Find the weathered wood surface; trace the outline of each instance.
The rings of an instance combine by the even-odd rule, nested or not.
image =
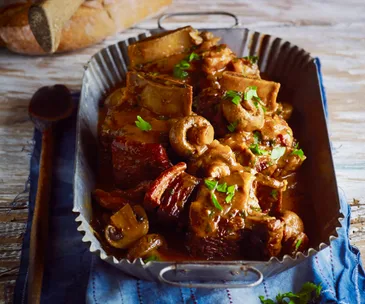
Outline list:
[[[175,0],[168,12],[189,11],[223,10],[233,12],[239,16],[241,24],[252,29],[284,38],[302,47],[321,59],[325,86],[329,105],[331,138],[335,151],[334,156],[339,186],[346,192],[348,202],[352,207],[352,219],[351,240],[362,252],[364,262],[365,250],[365,155],[364,149],[365,139],[365,104],[363,100],[365,95],[365,21],[364,17],[365,5],[364,0],[300,1],[279,0],[275,1],[238,1],[230,0],[209,1]],[[17,194],[23,191],[29,172],[29,155],[31,147],[33,128],[27,117],[27,107],[30,97],[40,86],[61,83],[68,85],[72,90],[80,90],[83,66],[93,54],[103,47],[141,31],[145,28],[152,28],[156,26],[156,18],[137,25],[139,29],[133,29],[114,36],[99,44],[80,51],[49,57],[29,57],[13,54],[5,50],[0,50],[0,303],[11,303],[15,280],[19,265],[22,237],[27,217],[27,195],[21,195],[14,206],[12,203]],[[231,21],[225,17],[193,17],[181,19],[172,19],[165,22],[166,26],[174,27],[187,24],[218,27],[227,25]]]

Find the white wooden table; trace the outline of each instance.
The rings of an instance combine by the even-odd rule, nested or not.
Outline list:
[[[334,157],[338,184],[346,193],[348,202],[352,207],[352,217],[351,240],[362,252],[364,262],[365,250],[365,133],[365,36],[365,0],[299,1],[279,0],[273,1],[253,0],[247,1],[221,0],[211,1],[175,0],[168,12],[192,11],[223,10],[235,13],[243,26],[283,38],[300,46],[321,59],[325,86],[329,105],[331,138],[335,150]],[[93,54],[103,47],[143,30],[131,29],[86,49],[62,55],[37,57],[28,57],[10,53],[6,50],[0,50],[0,303],[11,303],[21,251],[21,244],[27,218],[27,194],[20,195],[15,205],[11,204],[15,197],[23,191],[29,172],[29,159],[33,128],[32,123],[28,120],[27,107],[32,94],[41,86],[63,83],[73,90],[80,90],[83,66]],[[232,20],[218,17],[196,17],[188,19],[175,19],[165,23],[173,27],[189,24],[202,27],[214,23],[214,27],[225,26]],[[156,28],[156,17],[137,26],[141,28]]]

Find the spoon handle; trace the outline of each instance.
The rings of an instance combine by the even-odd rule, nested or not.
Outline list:
[[[53,145],[53,139],[52,128],[50,127],[43,132],[42,139],[42,145],[37,192],[32,224],[30,242],[29,276],[28,277],[28,303],[35,304],[40,303],[42,284],[48,237],[49,204],[51,192],[52,167]]]

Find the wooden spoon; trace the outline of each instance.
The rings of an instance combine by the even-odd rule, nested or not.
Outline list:
[[[42,87],[33,95],[28,108],[29,115],[36,128],[42,132],[42,147],[40,160],[38,184],[37,193],[32,224],[30,242],[29,272],[28,279],[28,303],[40,303],[44,266],[48,236],[48,224],[49,210],[48,205],[50,200],[52,175],[53,137],[53,127],[55,123],[70,116],[73,112],[73,108],[72,98],[69,90],[63,85],[56,85],[52,87]]]
[[[43,2],[32,5],[29,10],[28,17],[30,27],[37,41],[43,50],[47,53],[54,53],[57,49],[59,45],[62,30],[65,24],[72,16],[84,1],[85,0],[43,0]]]

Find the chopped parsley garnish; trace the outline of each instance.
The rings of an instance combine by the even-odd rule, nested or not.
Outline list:
[[[262,138],[262,136],[260,132],[258,131],[254,131],[253,135],[254,139],[254,143],[257,144],[259,144],[261,142]]]
[[[274,197],[272,198],[277,199],[278,191],[274,189],[274,191],[273,189],[270,193],[271,197]]]
[[[301,149],[297,149],[295,148],[292,152],[291,154],[294,155],[298,155],[300,158],[301,159],[303,160],[305,158],[304,151]]]
[[[226,195],[225,201],[229,203],[231,202],[234,196],[236,188],[236,185],[234,185],[228,186],[227,183],[218,184],[218,181],[214,181],[207,179],[204,180],[206,186],[211,192],[211,199],[214,205],[217,209],[222,210],[222,209],[214,192],[216,189],[218,192],[225,193]]]
[[[231,102],[235,104],[235,105],[239,105],[241,103],[242,95],[242,94],[243,93],[232,90],[228,90],[223,97],[225,99],[231,99]]]
[[[316,303],[320,296],[322,289],[321,284],[317,285],[311,282],[307,282],[302,285],[301,289],[298,293],[288,292],[283,294],[279,293],[276,297],[275,301],[271,299],[267,299],[263,296],[258,296],[262,304],[285,304],[283,303],[292,304],[299,304]]]
[[[174,66],[173,73],[174,77],[176,78],[183,79],[189,76],[189,73],[185,70],[188,70],[191,66],[189,62],[191,62],[195,60],[199,60],[201,58],[200,57],[197,53],[193,52],[191,54]]]
[[[257,87],[255,86],[250,86],[248,87],[247,87],[244,93],[244,100],[248,101],[253,99],[255,97],[256,100],[260,100],[259,96],[257,94]]]
[[[242,57],[245,59],[249,61],[250,61],[251,64],[255,64],[257,63],[259,58],[257,57],[259,56],[244,56],[246,57]]]
[[[238,121],[234,121],[236,122],[233,122],[227,126],[228,130],[233,133],[235,130],[238,124]]]
[[[258,144],[251,144],[249,147],[250,151],[256,155],[268,155],[269,153],[268,151],[261,149],[260,148]]]
[[[199,60],[200,58],[200,57],[197,53],[193,52],[189,55],[188,59],[189,61],[190,62],[195,60]]]
[[[159,261],[159,258],[157,256],[153,255],[143,260],[145,264],[146,263],[152,261]]]
[[[302,242],[302,239],[299,239],[295,245],[295,250],[297,251],[299,248]]]
[[[152,128],[151,124],[146,121],[140,116],[138,114],[137,119],[137,121],[135,121],[136,126],[143,131],[148,131],[152,130]]]
[[[189,75],[188,72],[185,71],[190,68],[190,63],[185,60],[183,60],[174,66],[174,68],[173,73],[174,77],[182,79],[186,78]]]
[[[227,193],[227,195],[225,199],[226,202],[229,203],[231,202],[235,194],[236,186],[234,185],[230,185],[232,186],[227,187],[226,195]]]
[[[212,192],[211,195],[211,199],[214,205],[218,210],[222,211],[223,209],[221,205],[220,205],[214,192]]]
[[[227,183],[222,183],[224,184],[219,184],[216,189],[217,189],[218,192],[226,193],[227,189]]]
[[[284,155],[286,151],[286,147],[276,147],[272,150],[271,157],[273,160],[277,160]]]
[[[218,184],[218,182],[217,181],[213,181],[208,179],[206,179],[204,180],[205,184],[210,191],[214,191]]]

